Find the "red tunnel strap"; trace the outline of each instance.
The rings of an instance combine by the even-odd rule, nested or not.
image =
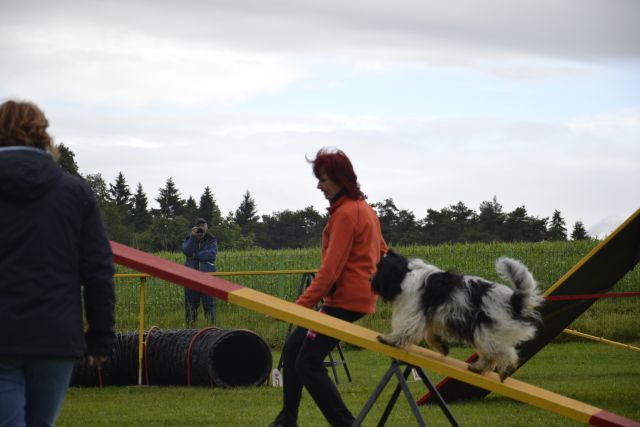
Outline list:
[[[577,300],[598,299],[610,298],[619,297],[635,297],[640,296],[640,292],[624,292],[620,293],[594,294],[569,295],[563,296],[546,296],[545,299],[549,301]]]
[[[187,379],[187,385],[191,386],[191,354],[192,348],[197,338],[206,332],[210,330],[216,330],[219,328],[213,327],[208,327],[202,329],[195,334],[191,339],[189,343],[186,357]]]
[[[160,328],[154,325],[148,330],[144,341],[143,365],[144,367],[146,384],[149,385],[148,364],[148,347],[150,346],[152,334],[151,336],[151,331],[158,330],[159,332]]]

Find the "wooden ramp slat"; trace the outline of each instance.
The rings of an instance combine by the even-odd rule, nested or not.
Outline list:
[[[564,396],[512,379],[501,382],[495,373],[480,375],[473,373],[467,369],[467,364],[456,359],[445,357],[421,347],[413,346],[406,351],[377,342],[377,332],[314,311],[303,307],[225,280],[218,277],[214,277],[112,241],[114,259],[117,263],[217,297],[255,312],[264,314],[283,321],[311,329],[363,348],[386,355],[393,358],[503,395],[528,404],[550,411],[586,424],[640,427],[639,423]]]

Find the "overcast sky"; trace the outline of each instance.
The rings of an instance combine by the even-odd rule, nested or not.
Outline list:
[[[531,216],[550,217],[556,208],[561,211],[570,233],[576,220],[582,220],[590,235],[606,236],[640,206],[640,1],[636,0],[446,0],[366,0],[89,1],[0,0],[0,98],[30,99],[41,106],[49,118],[54,139],[72,148],[82,174],[99,173],[111,184],[121,170],[133,190],[140,181],[153,207],[160,187],[172,176],[183,197],[199,198],[208,185],[224,214],[238,207],[246,190],[250,191],[261,215],[313,206],[320,212],[327,206],[306,161],[324,146],[338,147],[349,154],[370,203],[392,198],[398,208],[412,210],[420,220],[429,208],[438,210],[461,201],[477,212],[480,202],[496,197],[506,213],[524,204]]]

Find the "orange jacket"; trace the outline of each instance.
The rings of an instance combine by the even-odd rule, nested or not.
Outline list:
[[[296,303],[312,309],[323,297],[325,306],[336,307],[362,313],[375,313],[377,297],[372,291],[370,280],[382,255],[387,252],[387,246],[382,236],[379,220],[374,210],[365,200],[355,200],[343,196],[329,207],[330,217],[322,235],[322,260],[318,273],[302,295],[297,299]]]

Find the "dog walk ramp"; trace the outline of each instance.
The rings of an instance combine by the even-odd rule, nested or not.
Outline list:
[[[626,426],[640,427],[640,423],[601,409],[537,387],[510,378],[501,383],[495,372],[481,375],[470,372],[465,362],[443,356],[422,347],[412,346],[406,350],[382,344],[376,338],[380,333],[314,311],[298,305],[186,267],[115,242],[111,242],[115,262],[121,265],[200,292],[206,293],[244,308],[290,323],[315,330],[321,333],[369,350],[388,356],[393,359],[461,381],[561,415],[580,422],[593,425]]]
[[[519,367],[524,364],[595,303],[596,299],[563,299],[553,300],[553,297],[563,297],[588,294],[603,294],[611,290],[618,281],[640,261],[640,208],[608,237],[600,243],[544,293],[544,297],[550,297],[542,307],[543,326],[539,330],[535,338],[525,343],[519,351]],[[444,399],[450,402],[458,400],[480,398],[485,396],[489,393],[488,389],[476,387],[453,378],[445,378],[436,386]],[[431,392],[418,399],[418,404],[428,403],[431,398]],[[477,353],[467,359],[468,364],[477,358]]]

